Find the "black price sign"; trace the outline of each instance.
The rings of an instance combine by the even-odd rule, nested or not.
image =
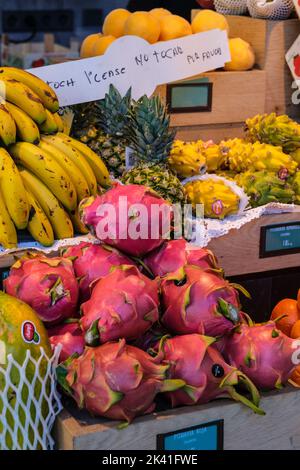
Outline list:
[[[296,222],[289,223],[272,225],[261,227],[260,254],[260,258],[263,258],[276,256],[280,256],[288,254],[300,253],[300,221]]]
[[[224,424],[224,419],[211,422],[196,426],[178,430],[173,432],[157,435],[157,449],[160,450],[214,450],[223,450],[224,432],[223,434]]]

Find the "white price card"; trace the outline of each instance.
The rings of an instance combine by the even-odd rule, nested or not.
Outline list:
[[[293,1],[295,8],[296,11],[299,18],[300,18],[300,0],[293,0]]]
[[[296,85],[297,83],[298,88],[300,88],[300,34],[292,46],[286,54],[286,60],[289,67],[294,78]]]
[[[157,43],[152,45],[137,36],[123,36],[112,43],[103,56],[96,57],[32,69],[28,70],[47,82],[57,93],[61,106],[67,106],[102,99],[108,90],[111,83],[124,95],[131,85],[133,98],[138,99],[144,94],[151,95],[157,86],[171,82],[191,77],[203,72],[223,67],[226,62],[230,61],[230,55],[227,32],[219,30],[213,30],[192,35],[178,39]]]

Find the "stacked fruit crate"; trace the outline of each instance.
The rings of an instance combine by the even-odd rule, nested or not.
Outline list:
[[[245,72],[213,71],[194,78],[195,79],[160,87],[155,91],[169,103],[171,114],[171,125],[178,129],[178,137],[184,140],[211,139],[217,142],[221,140],[242,135],[245,120],[251,115],[275,112],[279,114],[289,114],[292,118],[297,115],[297,106],[292,103],[292,77],[285,61],[285,54],[300,33],[300,23],[296,18],[284,21],[271,21],[238,16],[228,16],[227,20],[229,24],[231,37],[239,37],[250,43],[254,50],[256,58],[256,64],[254,69]],[[185,104],[188,87],[200,85],[205,87],[209,90],[208,84],[210,84],[211,93],[210,100],[208,95],[206,106],[190,109]],[[181,109],[172,106],[172,89],[173,85],[184,87],[176,93],[181,93]],[[198,10],[193,10],[192,17],[196,14]]]

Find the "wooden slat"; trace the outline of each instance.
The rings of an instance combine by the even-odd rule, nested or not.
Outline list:
[[[72,437],[72,449],[77,450],[156,450],[156,434],[170,432],[224,418],[224,449],[242,450],[265,449],[271,450],[300,449],[300,438],[299,415],[297,411],[300,406],[300,391],[288,387],[284,392],[273,392],[263,395],[261,406],[266,412],[265,416],[256,415],[252,411],[241,405],[227,400],[217,400],[206,405],[198,406],[184,407],[138,418],[129,426],[121,431],[116,428],[118,423],[107,420],[90,418],[83,414],[82,419],[87,420],[85,424],[78,421],[70,413],[65,412],[58,417],[56,425],[56,435],[60,437],[57,443],[59,449],[70,449],[70,437]]]
[[[180,113],[171,114],[171,125],[175,127],[184,126],[204,125],[208,124],[237,123],[244,121],[250,116],[256,115],[264,110],[265,97],[266,93],[266,76],[264,71],[258,70],[253,70],[248,72],[212,72],[202,75],[208,77],[213,86],[213,91],[212,108],[211,112]]]
[[[238,230],[234,229],[222,237],[213,239],[208,246],[216,255],[227,276],[239,275],[263,272],[294,267],[300,267],[300,253],[259,259],[260,228],[263,226],[288,222],[300,221],[300,213],[287,213],[285,214],[279,214],[263,216],[245,225]]]

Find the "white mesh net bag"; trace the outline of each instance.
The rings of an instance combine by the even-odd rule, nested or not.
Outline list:
[[[34,360],[28,348],[22,365],[15,361],[11,353],[7,357],[7,362],[4,367],[0,366],[0,450],[51,450],[55,446],[51,433],[55,418],[62,408],[59,396],[56,389],[56,376],[55,372],[61,347],[58,346],[49,360],[42,347],[40,356]]]
[[[247,4],[247,0],[214,0],[214,5],[217,12],[221,14],[230,15],[243,15],[247,13],[248,11]]]
[[[271,1],[265,0],[247,0],[247,4],[250,15],[255,18],[274,20],[283,20],[289,18],[294,8],[293,0],[275,0]]]

